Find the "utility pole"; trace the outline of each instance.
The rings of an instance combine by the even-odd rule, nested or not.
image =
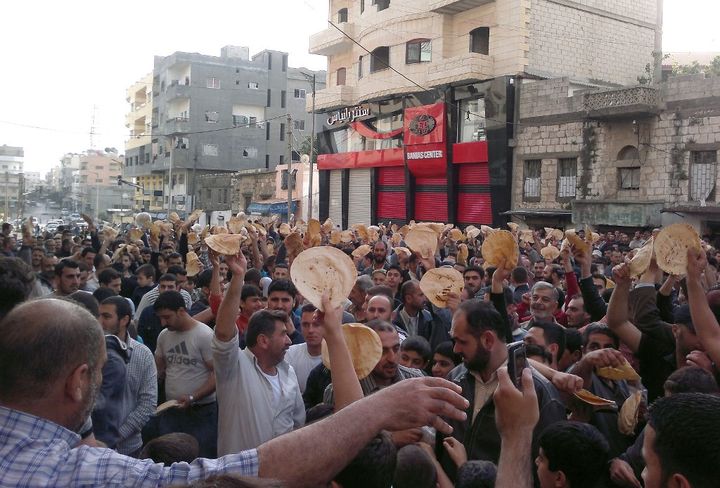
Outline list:
[[[316,120],[315,111],[316,87],[316,74],[313,72],[312,81],[312,124],[309,155],[310,159],[309,164],[309,180],[308,203],[308,208],[307,215],[308,221],[312,218],[313,206],[313,183],[314,161],[313,157],[315,141],[315,118]]]
[[[292,151],[292,118],[289,113],[287,116],[287,130],[286,134],[287,142],[287,180],[288,202],[288,213],[287,211],[288,225],[290,222],[290,217],[292,213]]]
[[[5,174],[6,185],[5,186],[5,205],[4,220],[7,222],[11,221],[10,220],[9,209],[9,195],[10,191],[9,178],[9,171],[6,171]]]

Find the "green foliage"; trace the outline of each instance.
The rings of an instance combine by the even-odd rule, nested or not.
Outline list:
[[[672,75],[690,75],[704,73],[708,76],[720,76],[720,56],[716,56],[711,62],[710,64],[706,65],[701,64],[697,61],[693,61],[691,64],[681,65],[677,64],[673,66]]]

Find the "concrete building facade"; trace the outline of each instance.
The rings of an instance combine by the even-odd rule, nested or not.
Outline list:
[[[4,220],[8,220],[15,217],[21,206],[22,195],[24,191],[24,148],[14,146],[2,145],[0,148],[0,189],[0,208],[2,208]]]
[[[716,222],[720,214],[720,197],[717,164],[720,147],[720,79],[701,75],[672,77],[657,86],[641,86],[604,90],[572,91],[568,78],[540,81],[522,85],[519,104],[519,127],[516,139],[511,214],[516,221],[523,221],[532,226],[553,225],[567,226],[587,224],[618,227],[645,228],[668,224],[680,220],[691,223],[704,232],[713,233],[720,229]]]
[[[461,224],[499,224],[507,218],[503,213],[510,210],[517,95],[527,81],[567,75],[570,90],[618,86],[637,82],[661,47],[662,1],[640,0],[632,5],[620,0],[366,0],[329,0],[328,7],[329,28],[310,37],[310,52],[328,57],[328,88],[317,93],[314,107],[324,114],[318,161],[320,172],[320,218],[329,216],[342,226],[371,221],[443,220]]]
[[[174,208],[182,213],[194,206],[192,200],[200,186],[196,183],[201,175],[250,169],[271,170],[288,157],[287,114],[292,117],[294,138],[300,141],[310,134],[312,118],[305,110],[305,99],[311,91],[310,80],[315,73],[318,89],[324,87],[324,73],[289,66],[287,53],[265,50],[250,58],[247,47],[225,46],[219,56],[177,52],[169,56],[155,58],[150,94],[145,95],[152,100],[149,131],[145,122],[142,144],[126,149],[127,162],[123,175],[143,184],[145,192],[138,199],[147,210]]]

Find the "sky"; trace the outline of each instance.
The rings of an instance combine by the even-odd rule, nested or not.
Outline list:
[[[328,0],[245,0],[210,2],[179,0],[106,0],[102,1],[74,0],[25,0],[21,2],[3,2],[0,12],[3,23],[0,33],[0,144],[25,147],[25,170],[47,172],[67,152],[81,152],[91,147],[91,126],[95,134],[92,138],[94,148],[117,147],[121,153],[130,130],[125,127],[127,87],[152,70],[154,55],[168,55],[176,51],[195,52],[219,56],[221,47],[227,45],[249,46],[251,56],[265,48],[288,52],[290,66],[325,70],[327,58],[308,54],[308,37],[327,27]],[[716,27],[720,4],[717,0],[665,0],[663,50],[667,52],[720,51],[720,34]]]

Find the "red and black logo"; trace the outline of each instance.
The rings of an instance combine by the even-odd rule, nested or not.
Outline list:
[[[431,116],[427,114],[422,114],[414,117],[410,123],[409,128],[410,132],[418,136],[424,136],[430,133],[435,129],[436,125],[436,120]]]

